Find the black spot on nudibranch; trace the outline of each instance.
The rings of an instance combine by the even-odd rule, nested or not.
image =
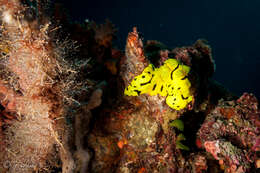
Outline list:
[[[156,85],[155,83],[152,90],[154,91],[156,87],[157,83]]]
[[[173,80],[173,72],[179,68],[179,64],[178,63],[177,67],[175,67],[171,73],[171,80]]]
[[[136,90],[134,90],[137,94],[139,96],[141,92],[142,91]]]
[[[152,78],[147,82],[143,83],[140,84],[140,86],[146,85],[150,83],[151,83],[152,80],[154,76],[152,74]]]
[[[189,97],[184,97],[183,94],[181,96],[183,100],[187,100],[188,98]]]
[[[163,90],[163,86],[161,86],[161,93]]]
[[[182,88],[178,87],[178,91],[179,90]]]
[[[187,76],[183,76],[185,77],[181,78],[181,80],[183,80],[189,77]]]
[[[143,78],[145,78],[144,74],[142,77]]]

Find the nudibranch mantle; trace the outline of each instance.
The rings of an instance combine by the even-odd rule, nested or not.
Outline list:
[[[141,74],[135,77],[131,82],[128,87],[125,88],[124,94],[130,96],[138,96],[141,94],[147,94],[152,96],[159,94],[162,96],[166,96],[166,104],[173,109],[178,110],[184,109],[192,100],[193,96],[190,91],[191,84],[188,78],[188,74],[190,70],[190,67],[180,63],[175,59],[169,59],[164,62],[164,64],[158,68],[155,68],[151,63],[146,67]]]

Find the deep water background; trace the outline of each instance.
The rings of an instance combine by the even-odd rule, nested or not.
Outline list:
[[[131,31],[133,26],[137,26],[138,30],[143,34],[145,40],[157,40],[172,48],[179,46],[185,46],[193,44],[197,39],[202,38],[207,39],[213,50],[213,56],[216,66],[216,71],[214,75],[214,79],[221,83],[231,91],[239,96],[244,92],[250,92],[255,94],[260,101],[260,56],[259,52],[260,48],[260,0],[254,0],[247,1],[243,0],[220,0],[216,1],[202,0],[187,0],[149,1],[147,0],[138,2],[126,0],[65,0],[67,1],[57,0],[61,2],[67,9],[72,19],[81,22],[86,19],[100,23],[104,23],[105,19],[108,19],[114,23],[118,30],[117,36],[118,38],[115,43],[120,49],[124,49],[127,35],[129,31]]]

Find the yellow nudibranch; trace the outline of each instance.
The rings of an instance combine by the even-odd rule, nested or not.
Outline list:
[[[190,91],[191,84],[188,78],[188,74],[190,70],[190,67],[181,64],[175,59],[169,59],[164,62],[164,64],[158,68],[156,68],[151,64],[144,69],[142,73],[134,78],[127,88],[125,88],[124,94],[130,96],[138,96],[141,94],[148,94],[152,96],[159,94],[162,96],[166,96],[166,101],[167,105],[176,110],[180,110],[186,108],[187,104],[191,102],[193,97]]]

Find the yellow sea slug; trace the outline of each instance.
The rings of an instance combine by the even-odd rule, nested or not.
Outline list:
[[[160,94],[162,96],[166,96],[166,101],[167,105],[176,110],[180,110],[186,107],[188,103],[192,101],[193,96],[190,92],[190,88],[191,84],[188,78],[188,74],[190,70],[190,67],[181,64],[175,59],[169,59],[164,62],[164,64],[158,68],[156,68],[151,64],[145,68],[143,72],[139,75],[134,78],[128,87],[125,88],[124,94],[130,96],[137,96],[141,94],[145,94],[154,95]]]

